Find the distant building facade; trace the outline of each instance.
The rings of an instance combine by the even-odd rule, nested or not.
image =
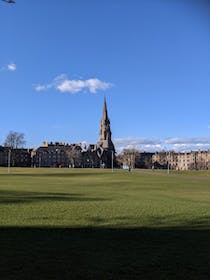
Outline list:
[[[174,152],[163,152],[155,153],[152,158],[154,168],[168,168],[175,170],[209,170],[210,168],[210,150],[207,151],[201,151],[181,152],[178,153]]]
[[[135,149],[124,149],[121,154],[120,153],[117,157],[117,162],[118,166],[124,169],[128,169],[141,168],[148,169],[152,168],[152,158],[154,154],[155,153],[146,152],[142,152],[142,153]]]
[[[165,151],[153,153],[145,152],[141,152],[135,149],[124,149],[122,153],[117,156],[118,167],[123,167],[153,169],[160,169],[183,170],[210,170],[210,150],[206,151],[177,152],[172,151],[170,152],[165,152]]]
[[[9,163],[11,167],[31,167],[32,163],[32,149],[26,149],[22,148],[18,149],[19,148],[13,149],[11,149],[7,147],[4,147],[0,146],[0,166],[4,167],[8,166]]]
[[[74,144],[57,143],[52,143],[44,142],[42,146],[37,149],[36,150],[32,160],[34,167],[61,167],[84,168],[89,167],[93,168],[100,167],[100,161],[97,155],[96,145],[90,145],[86,146],[80,143]]]
[[[114,145],[112,141],[112,135],[110,126],[110,122],[107,109],[106,99],[104,99],[104,104],[101,122],[100,127],[100,136],[99,141],[95,144],[85,145],[80,143],[70,144],[55,142],[57,143],[52,143],[44,142],[42,146],[36,149],[32,157],[32,166],[37,167],[62,167],[91,168],[97,168],[101,167],[108,168],[112,167],[114,161],[115,155],[115,149]]]
[[[144,152],[142,153],[136,150],[124,150],[124,154],[120,154],[115,159],[115,148],[112,139],[112,134],[107,109],[106,98],[104,101],[102,116],[100,124],[100,134],[99,141],[95,144],[90,144],[76,143],[72,144],[55,142],[44,142],[41,146],[36,149],[12,149],[8,147],[0,146],[0,166],[23,167],[61,167],[84,168],[111,168],[115,164],[119,167],[128,166],[132,168],[169,168],[175,170],[210,170],[210,150],[206,151],[176,152],[160,152],[152,153]]]

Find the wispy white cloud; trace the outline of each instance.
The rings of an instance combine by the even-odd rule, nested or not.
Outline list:
[[[177,152],[181,152],[195,150],[193,151],[200,150],[206,150],[210,149],[210,137],[192,137],[180,138],[178,137],[162,139],[154,138],[135,138],[129,137],[131,138],[120,138],[114,139],[114,143],[118,153],[122,151],[125,148],[135,148],[143,152],[143,151],[148,152],[153,152],[167,150],[172,150]]]
[[[61,75],[57,76],[51,83],[43,85],[39,84],[35,86],[35,90],[38,91],[45,91],[52,88],[57,90],[62,93],[69,93],[73,94],[76,93],[89,91],[91,93],[96,93],[101,90],[106,90],[108,89],[113,85],[110,83],[102,81],[97,78],[92,78],[84,80],[80,79],[74,80],[76,79],[70,79],[64,74]]]
[[[53,86],[49,84],[47,85],[41,85],[39,84],[35,86],[35,90],[38,91],[45,91],[53,87]]]
[[[166,144],[199,144],[197,143],[202,144],[210,144],[210,137],[190,137],[188,138],[166,138],[165,141]]]
[[[161,143],[161,140],[157,138],[135,138],[129,137],[131,138],[117,138],[115,139],[115,143],[120,144],[134,145],[147,144],[157,144]]]
[[[159,151],[163,149],[162,143],[160,139],[156,138],[134,138],[131,137],[127,138],[118,138],[114,139],[114,143],[117,150],[117,152],[121,152],[124,149],[129,148],[133,148],[137,149],[141,151]]]
[[[0,66],[0,71],[8,71],[12,72],[16,71],[17,67],[15,63],[11,63],[7,65],[4,65]]]
[[[36,91],[44,91],[46,89],[44,85],[36,85],[35,88]]]
[[[11,72],[16,71],[17,67],[16,64],[12,63],[11,63],[7,65],[7,70],[11,71],[13,71]]]

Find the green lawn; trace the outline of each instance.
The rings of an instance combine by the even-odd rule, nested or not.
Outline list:
[[[112,174],[111,170],[82,169],[13,169],[7,175],[7,169],[1,168],[0,173],[0,279],[210,279],[210,172],[175,172],[139,170],[131,172],[115,170]]]

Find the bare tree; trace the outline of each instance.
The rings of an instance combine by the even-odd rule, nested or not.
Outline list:
[[[130,168],[128,169],[135,168],[136,158],[139,154],[139,151],[137,149],[133,148],[128,148],[130,149],[124,149],[120,155],[118,157],[118,162],[123,165],[126,165]]]
[[[26,143],[25,138],[25,137],[24,133],[14,132],[15,131],[10,131],[7,136],[4,144],[5,147],[8,147],[12,149],[22,148],[25,144]]]
[[[66,151],[66,154],[69,160],[69,163],[71,167],[79,167],[81,162],[81,147],[77,145],[73,145],[75,144],[71,145]]]

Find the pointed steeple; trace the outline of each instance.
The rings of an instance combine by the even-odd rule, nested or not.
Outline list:
[[[104,99],[104,103],[102,116],[100,130],[100,142],[102,147],[109,150],[113,150],[114,148],[114,146],[111,139],[112,135],[110,125],[110,121],[108,115],[106,100],[105,96]]]
[[[103,121],[108,120],[107,106],[106,103],[106,97],[104,97],[104,101],[103,114],[102,119]]]
[[[115,149],[114,145],[112,141],[112,135],[110,125],[110,121],[108,115],[106,100],[105,96],[104,99],[103,111],[100,128],[100,139],[98,143],[97,143],[100,153],[100,161],[104,163],[106,168],[111,168],[112,165],[113,167],[113,160],[115,156]]]

